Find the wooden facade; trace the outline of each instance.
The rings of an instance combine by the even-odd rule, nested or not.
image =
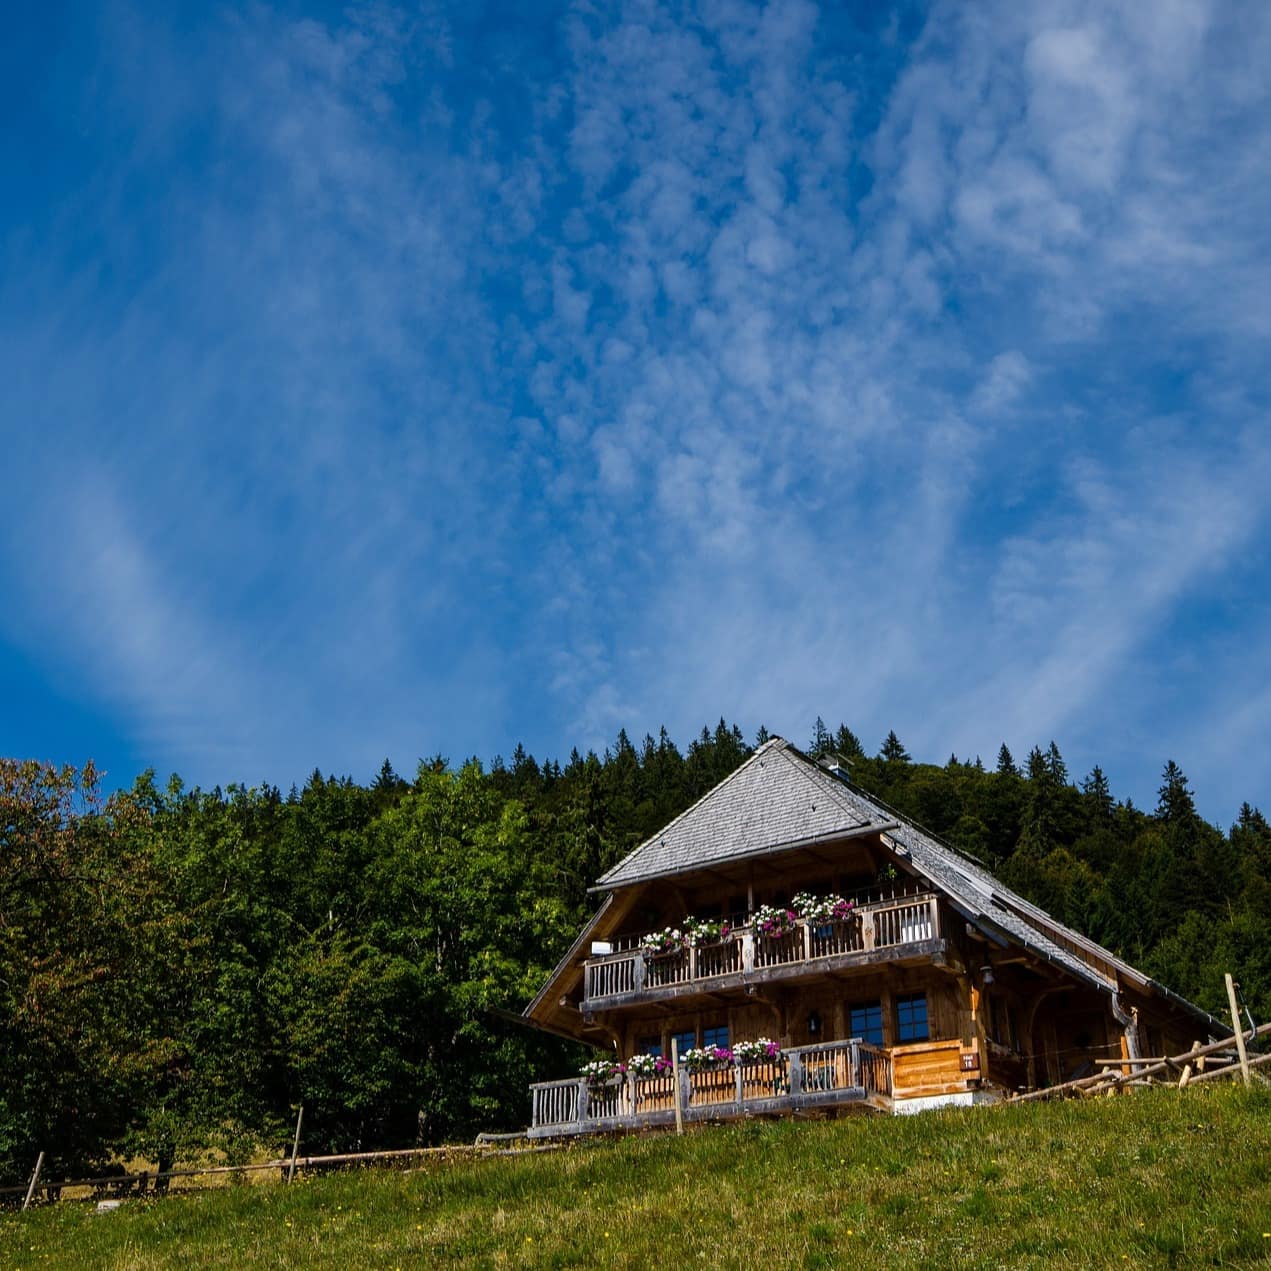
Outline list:
[[[629,1071],[597,1086],[579,1077],[539,1084],[531,1092],[531,1134],[540,1137],[707,1119],[873,1109],[905,1112],[945,1103],[974,1103],[1079,1077],[1107,1059],[1176,1052],[1213,1032],[1209,1017],[1003,888],[982,869],[853,789],[839,772],[825,770],[776,738],[706,797],[599,881],[608,898],[525,1014],[536,1026],[592,1043],[617,1061],[769,1039],[781,1050],[767,1061],[640,1077]],[[798,921],[780,937],[764,936],[753,917],[762,906],[788,907],[797,892],[853,898],[851,914],[841,922]],[[646,934],[682,924],[689,915],[728,924],[723,938],[657,955],[641,949]]]

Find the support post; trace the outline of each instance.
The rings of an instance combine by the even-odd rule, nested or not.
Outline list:
[[[299,1108],[293,1144],[293,1150],[290,1161],[287,1177],[288,1184],[292,1181],[296,1168],[303,1115],[303,1104]]]
[[[28,1187],[22,1208],[25,1211],[29,1206],[32,1200],[37,1183],[41,1172],[45,1154],[42,1149],[38,1155],[31,1179]]]
[[[1248,1087],[1251,1083],[1250,1069],[1244,1036],[1244,1032],[1238,1006],[1234,981],[1231,973],[1225,973],[1225,981],[1237,1050],[1239,1057],[1244,1085]]]
[[[677,1135],[682,1135],[683,1129],[682,1090],[680,1061],[678,1040],[672,1040],[672,1067],[673,1077],[675,1122]]]
[[[801,1052],[794,1051],[788,1055],[788,1078],[790,1090],[790,1095],[794,1098],[804,1093],[804,1072]]]

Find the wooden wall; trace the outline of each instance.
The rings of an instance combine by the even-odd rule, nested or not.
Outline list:
[[[844,1040],[851,1036],[849,1011],[854,1004],[877,1001],[882,1005],[884,1046],[897,1045],[895,1000],[899,995],[922,992],[927,995],[929,1039],[971,1042],[970,1005],[959,980],[947,972],[928,966],[911,968],[888,968],[845,979],[827,979],[750,996],[740,995],[728,1004],[664,1014],[649,1012],[621,1021],[615,1036],[623,1058],[633,1054],[643,1037],[660,1036],[664,1053],[669,1053],[669,1037],[676,1032],[694,1030],[700,1043],[703,1029],[726,1024],[731,1042],[767,1037],[786,1047],[808,1045],[818,1041]],[[814,1013],[819,1018],[820,1031],[814,1036],[809,1026]]]

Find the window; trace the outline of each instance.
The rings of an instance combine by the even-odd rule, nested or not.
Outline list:
[[[660,1036],[652,1036],[640,1038],[637,1044],[637,1052],[643,1054],[658,1057],[662,1056],[662,1046]]]
[[[929,1037],[927,1002],[926,994],[899,995],[896,1000],[897,1022],[897,1043],[926,1041]]]
[[[703,1046],[707,1048],[714,1046],[727,1048],[729,1044],[729,1031],[727,1026],[705,1028],[703,1032]]]
[[[687,1050],[696,1047],[696,1030],[689,1030],[673,1033],[671,1037],[672,1051],[681,1055]]]
[[[849,1009],[849,1036],[879,1046],[883,1045],[883,1030],[882,1009],[880,1001],[872,1001],[852,1005]]]

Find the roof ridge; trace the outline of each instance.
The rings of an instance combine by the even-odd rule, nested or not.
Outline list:
[[[859,814],[860,809],[843,796],[848,794],[858,798],[862,794],[850,782],[833,774],[810,756],[791,743],[785,741],[784,750],[798,770],[801,762],[808,770],[804,775],[810,780],[815,780],[819,787],[825,789],[844,811],[854,815]],[[875,807],[891,815],[893,819],[904,819],[898,811],[867,797],[867,801],[874,803]]]

